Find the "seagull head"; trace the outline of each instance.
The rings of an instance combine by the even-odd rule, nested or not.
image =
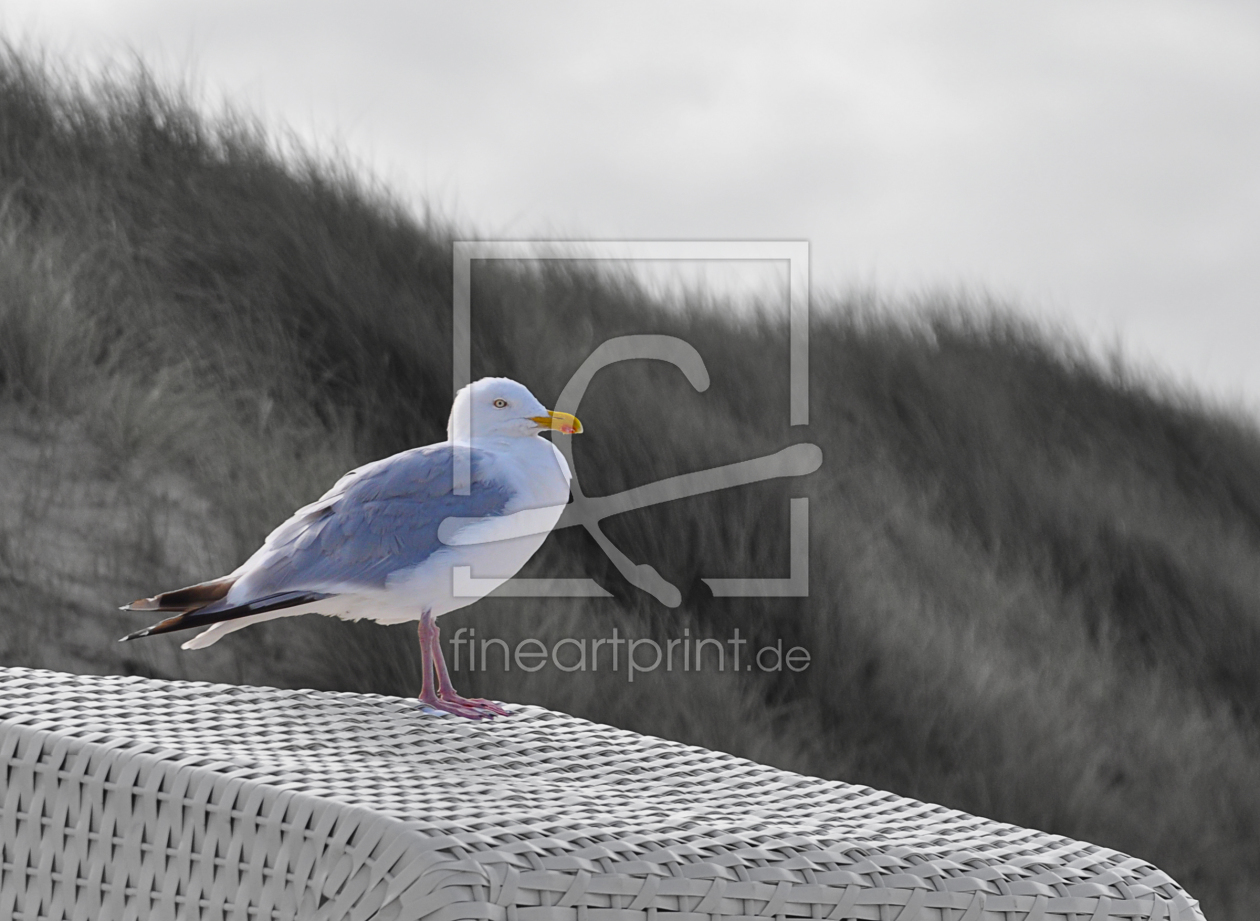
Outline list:
[[[581,423],[571,414],[547,410],[537,398],[523,385],[510,379],[487,377],[467,385],[456,394],[448,426],[448,437],[452,442],[473,443],[489,438],[520,437],[536,435],[547,429],[571,435],[583,432]]]

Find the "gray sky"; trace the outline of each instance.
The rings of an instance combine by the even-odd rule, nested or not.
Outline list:
[[[218,2],[0,0],[0,26],[10,39],[29,40],[66,59],[95,63],[134,49],[161,74],[192,78],[210,102],[225,98],[292,128],[324,149],[341,148],[415,202],[425,201],[486,237],[809,239],[815,288],[873,287],[892,293],[963,284],[1018,301],[1024,311],[1064,321],[1090,339],[1222,398],[1260,411],[1260,365],[1253,358],[1260,335],[1260,4],[1245,0],[1090,0],[1041,3],[905,0],[814,3],[442,3]]]

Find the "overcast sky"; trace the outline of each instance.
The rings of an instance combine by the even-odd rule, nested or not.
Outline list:
[[[963,284],[992,291],[1036,315],[1063,320],[1096,343],[1119,343],[1126,355],[1229,401],[1260,404],[1260,6],[1253,0],[1091,0],[1038,3],[906,0],[815,3],[442,3],[222,2],[0,0],[0,26],[7,37],[92,66],[135,50],[160,74],[193,79],[209,103],[226,98],[329,149],[339,146],[418,206],[425,201],[484,236],[667,239],[808,239],[816,290],[858,286],[900,292]]]

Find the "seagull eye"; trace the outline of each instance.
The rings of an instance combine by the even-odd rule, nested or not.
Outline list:
[[[497,408],[505,408],[508,404],[506,400],[501,398],[493,400],[493,406]]]

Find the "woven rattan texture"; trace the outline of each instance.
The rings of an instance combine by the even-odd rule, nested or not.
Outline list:
[[[1144,861],[1096,846],[975,817],[863,787],[800,776],[708,751],[601,726],[538,708],[516,707],[513,716],[484,723],[428,714],[409,701],[376,696],[72,675],[0,668],[0,919],[345,919],[385,921],[734,921],[876,919],[885,921],[1099,921],[1107,918],[1202,921],[1197,906],[1169,877]]]

